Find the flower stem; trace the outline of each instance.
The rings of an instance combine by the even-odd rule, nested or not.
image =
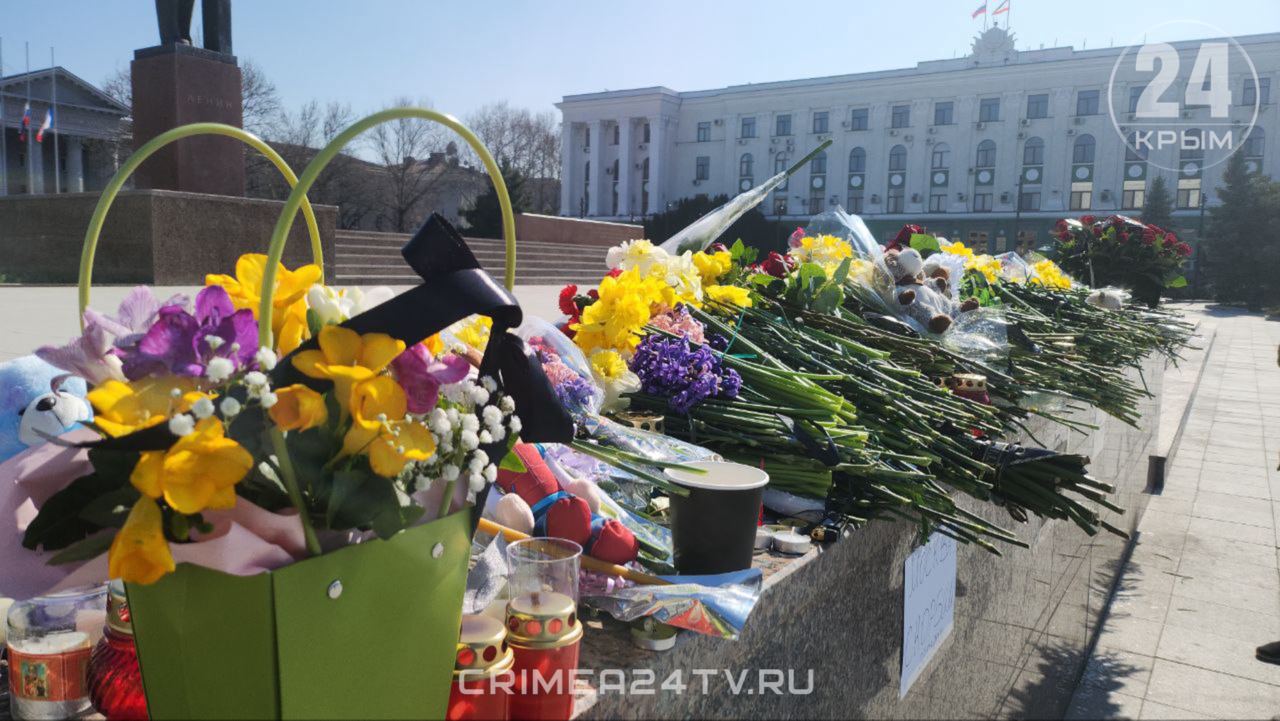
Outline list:
[[[292,503],[299,513],[299,519],[302,526],[307,550],[313,556],[321,555],[322,551],[297,481],[296,473],[289,455],[283,432],[276,428],[271,428],[270,435],[273,449],[277,457],[281,480],[289,496]]]
[[[446,483],[440,506],[437,514],[437,518],[444,518],[450,511],[456,480],[446,482]]]

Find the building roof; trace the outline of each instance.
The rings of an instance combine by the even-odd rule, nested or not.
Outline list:
[[[84,108],[113,114],[123,117],[130,114],[131,109],[120,103],[97,87],[61,66],[0,77],[0,92],[11,97],[25,96],[27,84],[51,79],[56,75],[58,83],[70,83],[89,95],[95,101],[93,105],[79,105]],[[43,101],[48,101],[47,97],[39,97]],[[20,89],[15,91],[15,87]]]

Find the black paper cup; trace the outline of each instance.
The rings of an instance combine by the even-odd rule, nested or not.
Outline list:
[[[682,464],[707,471],[700,473],[674,468],[666,469],[665,473],[672,481],[689,490],[688,496],[670,495],[671,524],[675,567],[680,574],[703,575],[740,571],[751,567],[757,527],[764,489],[770,477],[761,469],[736,463],[715,461],[699,461]]]

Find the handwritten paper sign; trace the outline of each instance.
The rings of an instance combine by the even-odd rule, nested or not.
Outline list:
[[[902,660],[899,697],[904,697],[921,672],[953,629],[956,582],[956,543],[953,539],[935,533],[927,544],[915,550],[905,561],[903,598],[904,602]]]

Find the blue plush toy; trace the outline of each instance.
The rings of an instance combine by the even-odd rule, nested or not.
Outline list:
[[[92,409],[86,400],[87,386],[82,378],[70,376],[60,369],[34,356],[26,356],[0,363],[0,463],[31,447],[44,442],[47,435],[58,435],[74,428],[81,422],[92,418]]]

